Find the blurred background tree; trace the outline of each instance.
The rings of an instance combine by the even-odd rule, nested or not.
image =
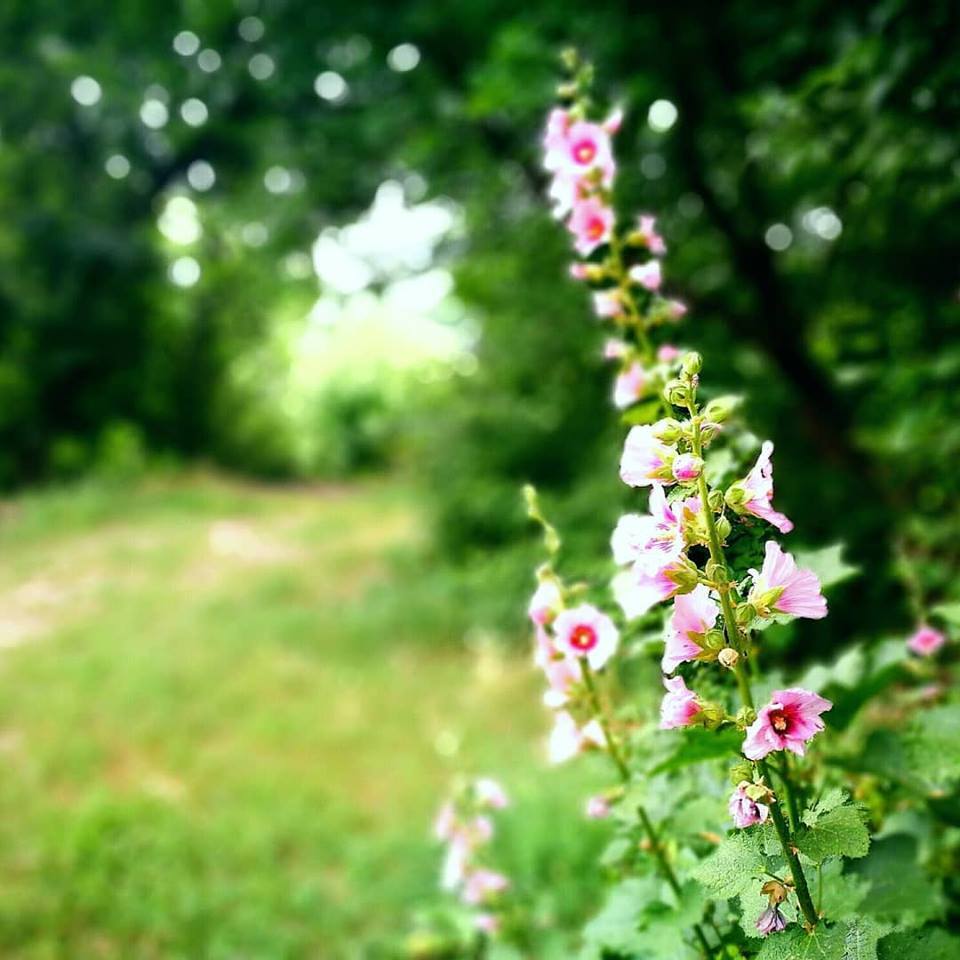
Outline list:
[[[459,561],[518,541],[524,526],[516,489],[528,479],[546,490],[584,558],[597,557],[624,495],[611,480],[618,431],[602,428],[609,386],[585,293],[566,277],[569,245],[545,212],[538,140],[561,45],[579,45],[629,111],[618,140],[624,208],[657,212],[670,245],[668,285],[692,305],[678,338],[703,350],[717,386],[750,394],[749,419],[778,442],[778,500],[812,538],[848,541],[852,554],[889,555],[898,542],[928,601],[944,599],[956,561],[958,417],[957,201],[960,197],[954,3],[751,4],[505,3],[309,3],[292,0],[103,6],[80,3],[10,3],[3,9],[0,127],[0,482],[9,487],[152,457],[202,458],[263,477],[329,476],[406,463],[426,484],[438,551]],[[894,579],[876,578],[854,584],[828,628],[831,636],[909,618]],[[529,586],[510,565],[497,587],[518,596]]]

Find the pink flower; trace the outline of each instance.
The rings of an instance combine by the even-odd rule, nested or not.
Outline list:
[[[752,760],[760,760],[772,752],[786,749],[802,757],[805,752],[805,744],[825,727],[820,715],[833,707],[831,702],[809,691],[798,687],[785,690],[773,691],[770,702],[758,711],[757,720],[747,729],[743,749],[744,756]]]
[[[580,255],[587,256],[599,246],[609,241],[614,220],[613,211],[596,197],[589,197],[574,204],[572,214],[567,224],[569,230],[575,239],[574,246]]]
[[[608,134],[613,135],[617,133],[621,127],[624,116],[623,110],[620,106],[616,106],[602,123],[603,128]]]
[[[574,279],[579,280],[583,280],[587,279],[588,273],[588,265],[584,263],[576,262],[570,264],[569,269],[569,275]]]
[[[593,292],[593,301],[594,311],[599,318],[608,318],[620,316],[623,312],[623,306],[618,291],[614,289],[609,291],[605,290]]]
[[[474,792],[478,804],[493,809],[503,809],[507,807],[509,802],[506,792],[500,783],[491,778],[479,778],[474,785]]]
[[[680,301],[676,300],[667,300],[664,305],[668,319],[676,321],[681,319],[687,314],[688,310],[687,305]]]
[[[580,729],[573,717],[566,711],[557,711],[554,716],[554,724],[548,739],[547,755],[550,763],[557,764],[565,762],[578,754],[589,745],[605,748],[606,743],[602,728],[596,719],[592,720]]]
[[[777,905],[772,905],[765,909],[756,922],[756,927],[762,936],[767,936],[772,933],[782,932],[787,926],[787,921]]]
[[[651,292],[657,291],[660,287],[662,282],[662,270],[660,260],[653,259],[646,263],[633,266],[629,271],[630,278],[638,284]]]
[[[544,704],[553,709],[563,706],[567,702],[572,687],[582,680],[582,671],[576,659],[565,656],[557,650],[552,637],[542,628],[537,629],[534,663],[542,669],[548,684],[548,688],[543,697]]]
[[[568,115],[561,116],[555,109],[548,119],[547,131],[544,140],[545,152],[544,165],[547,170],[562,175],[584,178],[594,168],[601,170],[601,182],[607,187],[612,181],[615,169],[610,134],[603,126],[587,121],[576,121],[570,124]]]
[[[754,581],[747,599],[756,609],[759,616],[768,617],[778,613],[820,620],[827,615],[827,603],[821,592],[819,580],[811,570],[798,568],[792,556],[784,552],[775,541],[768,541],[765,546],[765,558],[761,571],[750,570]]]
[[[611,338],[606,341],[604,345],[604,359],[620,359],[626,356],[629,348],[627,344],[621,340]]]
[[[673,483],[672,462],[676,454],[675,449],[665,444],[654,435],[654,428],[650,425],[638,425],[631,428],[627,436],[620,464],[620,476],[623,481],[633,487],[648,486],[658,483]]]
[[[666,635],[665,649],[661,663],[662,670],[666,673],[672,673],[680,663],[695,660],[701,652],[701,648],[694,638],[701,637],[715,625],[719,610],[718,605],[711,599],[709,590],[704,584],[699,584],[690,593],[677,597],[674,601],[673,611]]]
[[[643,241],[651,253],[655,256],[661,256],[666,253],[666,245],[662,237],[656,232],[656,217],[649,215],[640,215],[636,232]]]
[[[585,805],[585,814],[588,819],[604,819],[610,814],[610,807],[609,803],[605,797],[601,795],[595,795],[588,798]]]
[[[923,625],[907,640],[907,645],[911,652],[920,656],[931,656],[941,648],[946,641],[945,634],[927,625]]]
[[[769,813],[769,807],[750,798],[746,791],[750,785],[748,781],[741,781],[729,799],[728,809],[736,827],[743,829],[759,823],[763,823],[767,820]]]
[[[646,372],[640,362],[634,362],[625,370],[618,375],[615,381],[613,399],[614,405],[619,409],[623,409],[632,405],[642,396],[647,382]]]
[[[545,579],[540,582],[531,599],[528,608],[528,616],[535,625],[545,625],[550,623],[563,606],[562,595],[559,587],[555,581],[550,579]]]
[[[468,905],[478,905],[486,901],[496,894],[505,890],[509,885],[509,880],[504,875],[485,868],[477,868],[467,874],[461,899]]]
[[[585,658],[593,670],[601,669],[617,649],[619,634],[612,620],[606,615],[590,604],[582,604],[575,608],[564,611],[557,618],[554,625],[555,641],[558,650],[573,657]]]
[[[453,804],[448,801],[442,806],[435,819],[433,829],[437,839],[445,842],[450,840],[454,835],[456,828],[456,816]]]
[[[771,456],[774,449],[772,442],[767,441],[762,444],[761,452],[754,466],[744,479],[733,485],[732,490],[736,491],[736,496],[732,504],[734,509],[739,513],[746,512],[765,520],[775,527],[783,534],[789,533],[794,525],[785,515],[774,510],[772,506],[773,488]]]
[[[653,573],[647,572],[640,564],[636,564],[630,569],[614,577],[612,584],[615,599],[622,609],[627,619],[631,620],[645,613],[657,604],[692,589],[696,582],[696,573],[687,560],[679,559],[670,563]]]
[[[674,478],[680,482],[687,482],[695,480],[699,477],[704,465],[701,458],[689,453],[677,456],[672,465],[672,473]]]
[[[672,362],[679,357],[681,352],[676,346],[669,344],[664,344],[659,347],[657,351],[656,357],[659,362],[666,363]]]
[[[667,691],[662,700],[660,712],[661,718],[660,729],[673,729],[692,725],[701,710],[696,694],[687,688],[683,678],[679,677],[664,678],[664,685]]]
[[[474,918],[474,925],[476,929],[483,933],[491,936],[496,935],[499,931],[501,926],[501,922],[499,917],[493,914],[487,913],[478,913]]]
[[[453,890],[460,886],[466,876],[471,848],[464,838],[460,836],[454,836],[449,845],[443,863],[441,873],[441,887],[445,890]]]
[[[614,560],[618,565],[637,564],[644,570],[651,573],[664,568],[680,557],[684,547],[683,531],[680,518],[676,512],[667,502],[663,487],[657,483],[651,487],[648,515],[627,514],[620,518],[611,538],[611,544]]]

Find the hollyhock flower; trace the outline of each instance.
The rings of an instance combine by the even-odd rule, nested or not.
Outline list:
[[[595,795],[588,798],[585,805],[585,814],[588,819],[604,819],[610,814],[610,806],[606,798],[601,795]]]
[[[760,760],[772,752],[786,749],[800,756],[805,754],[805,744],[825,727],[820,715],[833,707],[830,701],[802,688],[773,691],[770,702],[759,709],[756,721],[747,729],[743,749],[744,756],[752,760]]]
[[[666,245],[661,235],[656,232],[656,217],[644,214],[639,216],[638,221],[638,225],[635,232],[654,256],[663,256],[666,252]]]
[[[640,362],[634,362],[625,370],[618,375],[615,381],[613,397],[614,405],[619,409],[623,409],[632,405],[642,396],[647,382],[647,374]]]
[[[666,635],[665,649],[661,663],[662,670],[666,673],[672,673],[680,663],[695,660],[701,652],[701,647],[694,638],[700,638],[715,625],[719,612],[719,607],[711,598],[709,589],[704,584],[698,584],[690,593],[679,596],[674,600],[673,611]]]
[[[927,625],[923,625],[907,640],[907,645],[911,652],[920,656],[931,656],[941,648],[946,641],[945,634]]]
[[[626,356],[629,349],[628,345],[624,341],[611,338],[606,341],[604,345],[604,359],[620,359]]]
[[[614,289],[609,291],[605,290],[593,292],[593,303],[594,311],[599,318],[610,318],[622,315],[623,311],[623,306],[618,291]]]
[[[660,288],[662,281],[662,268],[659,260],[653,259],[646,263],[633,266],[629,271],[629,275],[632,280],[638,284],[651,292],[656,291]]]
[[[772,905],[765,909],[756,922],[756,928],[763,936],[767,936],[772,933],[782,932],[787,927],[787,921],[777,905]]]
[[[577,202],[582,202],[589,194],[588,185],[572,175],[561,172],[555,175],[548,188],[548,198],[551,204],[551,214],[555,219],[560,220],[566,217]]]
[[[615,170],[610,134],[602,125],[582,120],[569,123],[569,116],[556,115],[558,111],[551,111],[544,140],[545,151],[544,165],[547,170],[562,175],[584,178],[593,168],[601,171],[601,182],[607,187],[612,182]]]
[[[613,135],[618,132],[622,124],[624,117],[624,111],[620,106],[616,106],[602,123],[602,127],[608,134]]]
[[[654,435],[654,427],[650,425],[638,425],[631,428],[626,439],[620,465],[620,476],[623,481],[633,487],[648,486],[658,483],[673,483],[672,462],[676,454],[676,450],[661,441]]]
[[[447,848],[441,871],[441,887],[445,890],[454,890],[459,887],[464,880],[466,875],[471,851],[470,845],[460,836],[454,836]]]
[[[531,599],[528,608],[528,616],[535,625],[548,625],[560,611],[563,605],[562,594],[558,585],[553,579],[545,579],[540,582]]]
[[[687,453],[679,456],[673,461],[672,468],[672,473],[675,479],[680,482],[687,482],[695,480],[698,478],[703,468],[703,460],[695,455]]]
[[[789,533],[794,525],[785,515],[773,509],[772,504],[773,493],[772,466],[771,458],[774,448],[772,442],[766,441],[762,445],[760,454],[754,466],[743,480],[733,484],[728,494],[730,506],[738,513],[749,513],[767,521],[784,534]]]
[[[578,754],[589,744],[605,747],[605,740],[599,724],[595,719],[580,729],[572,716],[567,711],[559,710],[554,715],[554,723],[548,739],[547,748],[548,761],[552,764],[559,764],[565,762]]]
[[[769,815],[769,807],[750,798],[746,791],[750,785],[748,781],[741,781],[729,799],[728,809],[736,827],[743,829],[756,824],[766,822]]]
[[[768,541],[765,546],[765,558],[761,571],[750,570],[753,580],[748,599],[761,617],[768,617],[779,613],[820,620],[827,615],[827,603],[821,592],[820,583],[815,574],[810,570],[798,568],[792,556],[784,552],[775,541]]]
[[[491,936],[496,935],[499,931],[501,926],[501,922],[499,917],[493,914],[487,913],[478,913],[474,918],[474,925],[477,930],[483,933]]]
[[[574,204],[572,214],[567,224],[569,230],[575,239],[574,246],[580,255],[587,256],[599,246],[609,241],[614,221],[613,211],[596,197],[589,197]]]
[[[662,700],[660,712],[661,719],[660,724],[660,729],[673,729],[692,725],[701,710],[696,694],[688,689],[683,678],[679,677],[664,678],[664,685],[667,691]]]
[[[582,680],[582,671],[576,659],[565,656],[557,650],[553,639],[545,629],[538,627],[536,637],[534,663],[543,671],[549,688],[543,695],[543,703],[554,710],[566,703],[573,686]]]
[[[663,487],[658,484],[651,487],[648,515],[627,514],[620,518],[611,538],[611,546],[615,563],[619,565],[636,564],[649,573],[653,573],[669,565],[680,557],[684,547],[683,531],[680,516],[667,502]]]
[[[504,875],[485,868],[478,868],[467,873],[461,900],[470,905],[478,905],[488,900],[491,896],[504,890],[509,886],[509,880]]]
[[[506,792],[500,783],[491,778],[479,778],[474,785],[474,790],[477,802],[481,805],[494,809],[503,809],[507,807],[509,802]]]
[[[657,360],[662,363],[668,363],[674,361],[680,356],[681,352],[676,346],[669,344],[664,344],[658,348],[656,356]]]
[[[571,122],[568,111],[558,107],[551,110],[548,116],[546,128],[543,141],[543,145],[548,157],[552,157],[562,151]],[[548,171],[553,166],[547,166]]]
[[[456,819],[456,815],[453,804],[448,801],[443,805],[435,818],[433,828],[436,838],[441,841],[449,841],[453,836],[455,832],[457,823]]]
[[[558,650],[573,657],[585,658],[593,670],[601,669],[617,649],[619,635],[616,627],[611,619],[591,604],[582,604],[577,607],[562,612],[557,618],[554,625],[555,642]]]
[[[578,262],[570,263],[569,270],[569,275],[574,279],[579,280],[583,280],[587,279],[589,271],[588,264]]]
[[[667,300],[664,304],[664,308],[668,319],[676,321],[680,320],[687,314],[688,309],[687,305],[680,301],[676,300]]]
[[[631,620],[650,610],[655,605],[679,594],[688,592],[696,585],[697,577],[696,567],[684,558],[680,558],[651,573],[644,570],[640,564],[635,564],[632,569],[623,572],[615,577],[611,583],[615,599],[622,609],[627,619]]]

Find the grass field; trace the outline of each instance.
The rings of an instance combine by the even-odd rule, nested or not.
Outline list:
[[[428,828],[439,798],[457,770],[501,776],[516,800],[500,836],[500,857],[546,929],[562,927],[582,910],[592,848],[602,839],[602,827],[582,824],[579,805],[595,770],[544,771],[540,757],[546,722],[530,663],[494,636],[469,630],[469,602],[452,594],[449,577],[419,565],[420,525],[413,498],[402,485],[381,481],[340,488],[263,489],[202,474],[146,481],[129,488],[88,486],[28,496],[3,505],[0,521],[0,717],[0,955],[7,957],[357,958],[391,956],[418,906],[436,901],[436,858]]]

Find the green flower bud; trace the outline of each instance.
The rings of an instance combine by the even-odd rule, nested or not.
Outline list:
[[[709,729],[715,729],[721,725],[726,719],[726,712],[720,705],[712,702],[707,701],[701,703],[701,710],[700,717],[705,726]]]
[[[715,513],[720,513],[723,507],[723,495],[721,491],[717,490],[711,490],[708,496],[708,503],[711,510]]]
[[[700,636],[698,643],[703,649],[715,652],[722,650],[725,644],[725,640],[723,632],[717,629],[713,629]],[[695,641],[698,638],[694,637]]]
[[[747,500],[749,495],[741,481],[737,481],[728,488],[724,496],[724,500],[729,507],[737,513],[742,513],[741,507]]]
[[[754,606],[748,603],[738,605],[736,612],[736,620],[738,624],[742,626],[750,623],[757,617],[757,612]]]
[[[754,709],[744,706],[737,712],[736,721],[738,726],[745,728],[752,724],[756,719],[756,713]]]
[[[690,592],[698,585],[699,581],[700,572],[696,565],[684,556],[679,562],[677,568],[672,570],[669,574],[670,579],[677,585],[681,594]]]
[[[676,420],[672,418],[664,418],[653,424],[653,435],[658,439],[665,443],[671,444],[676,442],[682,435],[682,425]]]
[[[668,381],[663,391],[663,397],[669,403],[675,406],[685,406],[691,398],[691,390],[689,385],[678,379]]]
[[[683,356],[681,363],[681,368],[684,374],[689,377],[696,376],[700,371],[702,367],[702,358],[700,354],[695,351],[690,351]]]
[[[721,541],[725,541],[730,534],[732,529],[730,521],[724,516],[720,516],[716,521],[716,525],[717,533]]]
[[[703,422],[700,429],[701,439],[704,446],[708,446],[717,435],[720,429],[718,425],[712,422]]]
[[[725,585],[729,581],[727,566],[722,563],[716,563],[711,560],[706,563],[705,570],[708,578],[715,584],[719,586]]]
[[[742,397],[734,395],[725,395],[713,399],[707,403],[703,411],[704,415],[709,421],[719,424],[727,420],[736,410],[742,402]]]

